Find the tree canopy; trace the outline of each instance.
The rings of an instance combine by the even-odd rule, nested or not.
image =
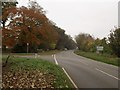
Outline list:
[[[113,32],[112,30],[109,37],[110,46],[114,54],[118,56],[119,58],[120,56],[120,28],[116,28]]]
[[[21,7],[16,7],[17,2],[3,2],[3,4],[2,4],[4,8],[3,7],[2,17],[3,15],[2,22],[2,36],[3,42],[2,40],[3,47],[6,46],[7,46],[10,48],[12,48],[13,52],[27,52],[26,49],[28,46],[26,45],[29,45],[29,52],[37,52],[37,49],[46,49],[44,50],[51,49],[65,49],[63,48],[73,49],[75,46],[75,44],[71,37],[65,34],[65,31],[61,29],[56,26],[55,26],[53,22],[49,20],[45,14],[46,13],[43,9],[37,2],[33,1],[29,1],[28,7],[23,6]]]
[[[85,51],[89,51],[91,48],[94,42],[94,38],[89,34],[85,33],[81,33],[75,37],[76,42],[79,49]]]

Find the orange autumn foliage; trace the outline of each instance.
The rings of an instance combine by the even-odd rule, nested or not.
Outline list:
[[[33,9],[35,8],[19,7],[21,8],[16,8],[10,9],[7,11],[2,15],[6,15],[6,12],[7,12],[7,16],[10,16],[6,18],[9,18],[11,20],[8,25],[3,28],[2,27],[3,39],[3,45],[10,46],[8,47],[13,47],[17,44],[28,43],[32,45],[34,44],[35,45],[39,45],[44,42],[49,41],[48,43],[57,43],[58,35],[58,33],[54,30],[53,29],[51,23],[50,23],[48,18],[46,17],[44,13],[43,13],[38,10]],[[11,13],[8,14],[8,12],[9,12]]]

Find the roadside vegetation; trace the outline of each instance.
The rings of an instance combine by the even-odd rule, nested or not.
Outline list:
[[[56,54],[64,50],[50,50],[48,51],[42,51],[35,53],[11,53],[11,55],[26,56],[27,55],[28,56],[37,54],[38,55],[51,55]],[[9,53],[4,53],[3,57],[4,56],[8,56]]]
[[[91,58],[90,59],[102,62],[109,64],[115,65],[116,66],[120,66],[119,62],[120,60],[120,58],[117,57],[112,55],[106,54],[99,54],[91,52],[87,52],[76,50],[78,51],[73,52],[76,53],[76,54],[87,58]]]
[[[120,66],[119,62],[120,64],[120,27],[117,28],[116,26],[115,29],[111,31],[108,37],[104,37],[103,39],[98,39],[100,38],[95,39],[94,37],[89,34],[85,33],[81,33],[75,37],[76,43],[77,43],[78,51],[75,51],[76,54],[89,58],[99,61],[114,65],[119,66]]]
[[[64,30],[58,26],[46,16],[46,11],[44,11],[42,7],[35,1],[31,0],[29,0],[28,5],[29,6],[17,6],[18,4],[18,0],[14,0],[14,2],[9,2],[9,0],[5,0],[7,1],[1,3],[2,5],[2,12],[1,25],[2,29],[1,27],[0,33],[2,33],[2,44],[2,51],[4,55],[2,59],[3,61],[3,68],[2,75],[3,73],[2,80],[2,86],[5,88],[71,88],[73,87],[69,80],[61,68],[61,67],[55,65],[49,62],[39,59],[19,58],[14,56],[19,55],[23,56],[26,55],[32,55],[36,53],[44,55],[49,55],[54,54],[61,51],[58,50],[64,50],[65,48],[69,49],[73,49],[77,46],[76,45],[71,36],[66,34]]]
[[[2,84],[3,88],[73,88],[73,86],[66,75],[65,74],[61,68],[61,67],[58,66],[54,64],[44,60],[38,59],[33,59],[27,58],[13,57],[15,56],[8,58],[10,59],[9,62],[6,67],[3,67],[2,80]],[[4,56],[2,60],[3,60],[3,64],[4,64],[6,57]]]
[[[1,20],[1,28],[0,33],[2,33],[2,42],[1,39],[2,45],[2,52],[7,55],[6,56],[2,58],[3,62],[3,78],[2,76],[3,82],[3,87],[11,87],[9,88],[16,87],[22,87],[27,88],[31,87],[32,88],[36,87],[51,88],[71,88],[72,86],[60,67],[46,61],[45,61],[38,59],[20,58],[12,56],[11,52],[12,53],[22,55],[32,55],[36,53],[40,54],[41,55],[49,55],[54,54],[60,52],[60,50],[67,50],[76,49],[76,45],[80,51],[76,51],[75,53],[86,57],[118,66],[117,62],[118,58],[111,56],[115,56],[120,57],[120,28],[115,28],[115,30],[110,32],[109,37],[101,39],[97,38],[96,40],[93,36],[89,35],[91,34],[81,33],[75,37],[75,42],[73,39],[70,35],[67,35],[64,29],[60,28],[57,24],[50,20],[49,19],[46,15],[46,11],[35,1],[31,0],[29,0],[28,5],[29,6],[24,6],[18,7],[17,4],[18,4],[17,0],[14,0],[14,2],[9,2],[9,0],[6,0],[6,2],[2,2],[2,16],[0,16]],[[96,47],[101,45],[104,49],[97,54],[96,53]],[[40,80],[38,79],[41,78]]]
[[[10,2],[6,0],[6,2],[2,2],[2,19],[1,23],[2,28],[2,32],[0,30],[0,33],[2,33],[2,47],[3,52],[9,52],[7,51],[14,53],[34,53],[39,52],[39,50],[47,51],[49,50],[53,50],[57,49],[58,50],[62,50],[65,48],[69,49],[73,49],[77,46],[76,45],[71,36],[66,34],[64,29],[63,29],[58,26],[46,16],[46,11],[35,1],[29,0],[28,6],[24,6],[18,7],[17,4],[18,4],[17,0],[14,0],[14,2]],[[5,23],[8,22],[8,24]]]

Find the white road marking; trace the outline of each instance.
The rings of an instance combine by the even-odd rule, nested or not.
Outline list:
[[[58,63],[56,59],[56,55],[54,53],[53,57],[54,55],[55,64],[58,65]]]
[[[79,88],[77,86],[68,74],[66,70],[63,68],[62,68],[65,73],[74,86],[75,88]]]
[[[103,71],[99,69],[95,68],[96,70],[101,72],[115,79],[120,80],[120,79],[114,76]]]
[[[74,86],[76,88],[78,88],[74,82],[68,74],[66,70],[63,68],[62,68],[64,72],[67,76]],[[53,55],[56,65],[58,65],[58,63],[56,59],[56,55],[55,54]]]

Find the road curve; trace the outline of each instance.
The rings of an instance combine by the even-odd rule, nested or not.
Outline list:
[[[72,79],[77,86],[77,87],[82,88],[118,88],[118,79],[119,81],[118,74],[118,67],[111,65],[100,62],[99,62],[82,57],[75,54],[74,54],[72,50],[68,51],[64,51],[55,55],[57,56],[55,57],[57,61],[60,66],[65,68],[65,69]]]
[[[43,58],[41,59],[47,60],[51,62],[55,63],[65,69],[66,71],[73,81],[78,88],[114,88],[118,88],[118,80],[120,80],[118,77],[118,67],[111,65],[96,61],[80,56],[76,55],[73,50],[67,50],[69,51],[65,51],[55,54],[57,55],[38,55],[37,58]],[[23,56],[25,57],[34,58],[34,54],[33,56]],[[113,89],[111,90],[115,90],[117,89]],[[106,89],[108,90],[110,89]]]

